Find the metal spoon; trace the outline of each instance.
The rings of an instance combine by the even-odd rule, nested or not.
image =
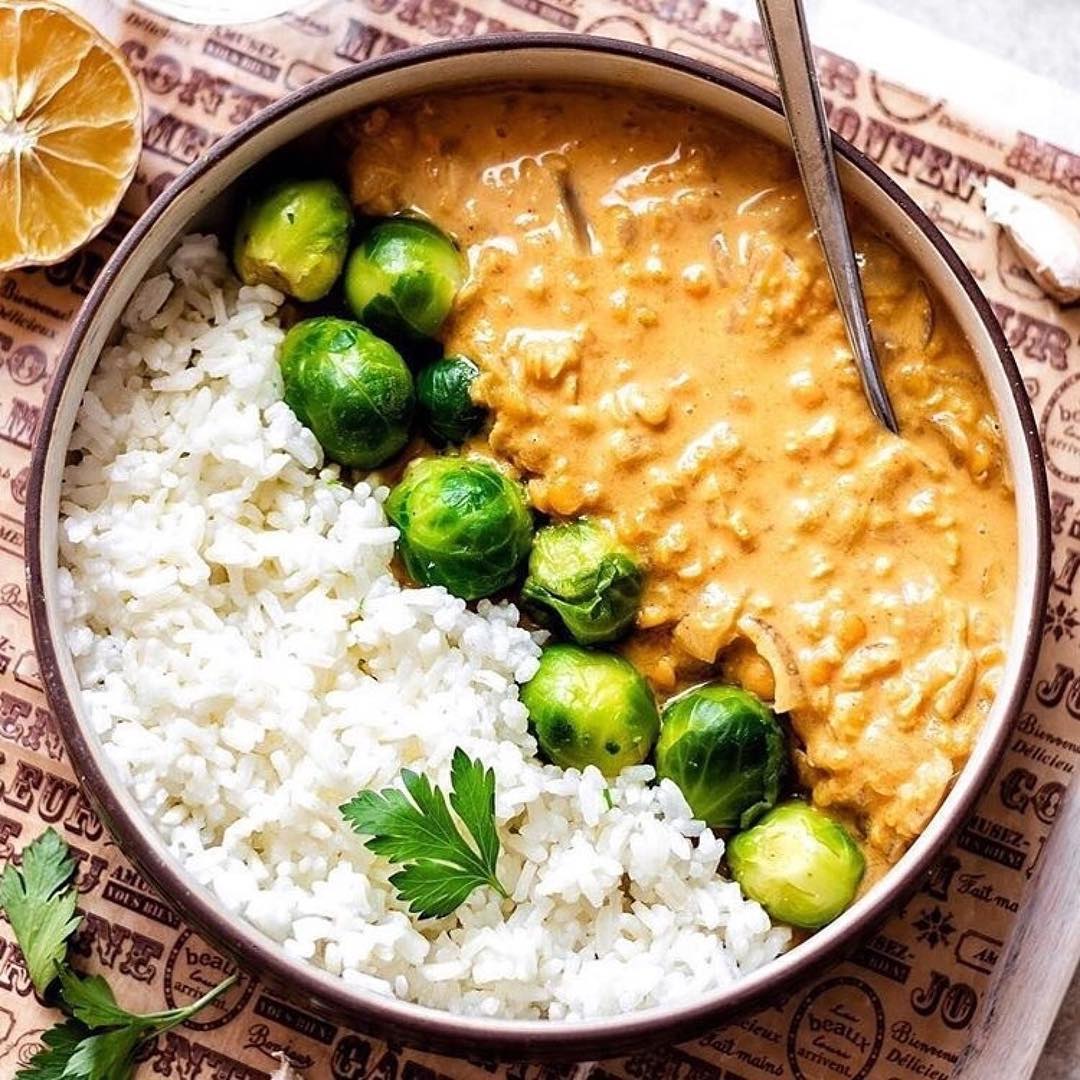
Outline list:
[[[821,99],[801,0],[757,0],[764,34],[769,47],[802,181],[851,347],[872,412],[889,431],[898,434],[898,423],[885,387],[871,332],[851,237],[847,225],[830,134]]]

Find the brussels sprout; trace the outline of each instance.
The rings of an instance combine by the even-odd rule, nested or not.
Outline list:
[[[627,631],[636,616],[644,581],[641,571],[629,553],[602,527],[587,519],[545,527],[537,533],[529,563],[529,572],[522,589],[523,599],[554,613],[572,637],[581,644],[595,644],[612,641]]]
[[[714,684],[697,687],[669,701],[663,710],[661,731],[656,753],[657,774],[675,781],[697,817],[716,829],[745,828],[777,802],[786,762],[785,735],[771,710],[757,696],[736,686]]]
[[[734,836],[727,845],[727,855],[732,874],[747,896],[757,901],[778,921],[806,929],[817,929],[839,916],[852,903],[865,869],[865,857],[844,827],[820,811],[804,803],[791,801],[775,807],[750,829]]]
[[[432,457],[413,460],[400,483],[393,489],[385,505],[387,516],[401,530],[398,548],[410,577],[425,585],[443,585],[456,596],[469,600],[491,595],[513,582],[528,554],[533,534],[532,516],[522,485],[505,476],[489,462],[451,457]]]
[[[410,340],[434,335],[443,324],[465,275],[464,261],[451,240],[434,225],[417,218],[397,217],[383,220],[375,224],[349,256],[345,273],[345,296],[355,316],[378,333],[393,339]]]
[[[427,437],[438,446],[447,443],[460,444],[483,423],[484,409],[473,402],[469,392],[473,382],[479,376],[479,368],[465,356],[449,356],[431,363],[422,369],[417,378],[417,394],[419,419]]]
[[[659,731],[659,717],[651,691],[639,672],[620,656],[567,644],[557,644],[544,649],[537,674],[521,689],[521,699],[527,709],[541,749],[550,760],[561,767],[582,769],[592,764],[606,776],[614,776],[625,767],[641,763],[648,755]]]
[[[345,261],[353,218],[350,206],[343,192],[330,179],[283,180],[248,201],[241,215],[234,239],[233,260],[240,279],[248,285],[268,284],[301,301],[314,301],[326,295],[340,274]]]
[[[414,404],[413,379],[406,365],[394,348],[355,322],[333,317],[316,317],[299,322],[288,331],[281,348],[279,359],[284,383],[284,399],[303,424],[313,432],[329,458],[342,464],[362,468],[376,468],[402,449],[407,441]]]

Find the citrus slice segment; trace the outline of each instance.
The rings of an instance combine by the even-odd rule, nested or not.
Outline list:
[[[94,236],[113,215],[135,172],[141,145],[141,104],[137,84],[119,52],[92,27],[70,11],[48,0],[0,0],[0,205],[7,211],[0,215],[0,271],[27,265],[43,265],[60,261]]]

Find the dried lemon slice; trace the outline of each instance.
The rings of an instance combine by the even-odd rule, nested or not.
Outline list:
[[[133,176],[141,146],[141,106],[137,85],[119,52],[84,21],[57,4],[35,0],[0,0],[0,208],[0,270],[59,262],[97,233],[113,214]]]

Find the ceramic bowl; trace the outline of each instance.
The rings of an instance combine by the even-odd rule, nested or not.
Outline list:
[[[958,256],[923,212],[874,163],[837,138],[842,183],[915,263],[952,312],[969,340],[996,402],[1015,484],[1019,537],[1015,614],[1000,691],[970,758],[928,827],[896,865],[839,919],[780,958],[740,982],[697,999],[607,1019],[581,1022],[504,1021],[456,1016],[364,991],[287,955],[278,945],[227,911],[184,872],[118,780],[87,720],[73,666],[63,640],[57,585],[58,496],[68,443],[87,379],[134,289],[188,230],[226,222],[237,179],[271,153],[354,110],[405,95],[503,81],[596,83],[660,94],[716,112],[776,141],[788,141],[776,97],[701,63],[638,45],[565,35],[513,35],[416,48],[334,73],[278,101],[216,143],[163,193],[136,224],[98,277],[74,325],[43,413],[26,510],[31,606],[37,651],[46,690],[78,775],[120,847],[189,923],[249,973],[300,1005],[350,1026],[449,1053],[528,1058],[591,1059],[692,1036],[778,996],[798,982],[816,974],[864,935],[921,881],[932,859],[959,826],[1000,756],[1011,720],[1018,714],[1036,662],[1048,576],[1048,501],[1037,429],[1017,368],[986,300]]]

